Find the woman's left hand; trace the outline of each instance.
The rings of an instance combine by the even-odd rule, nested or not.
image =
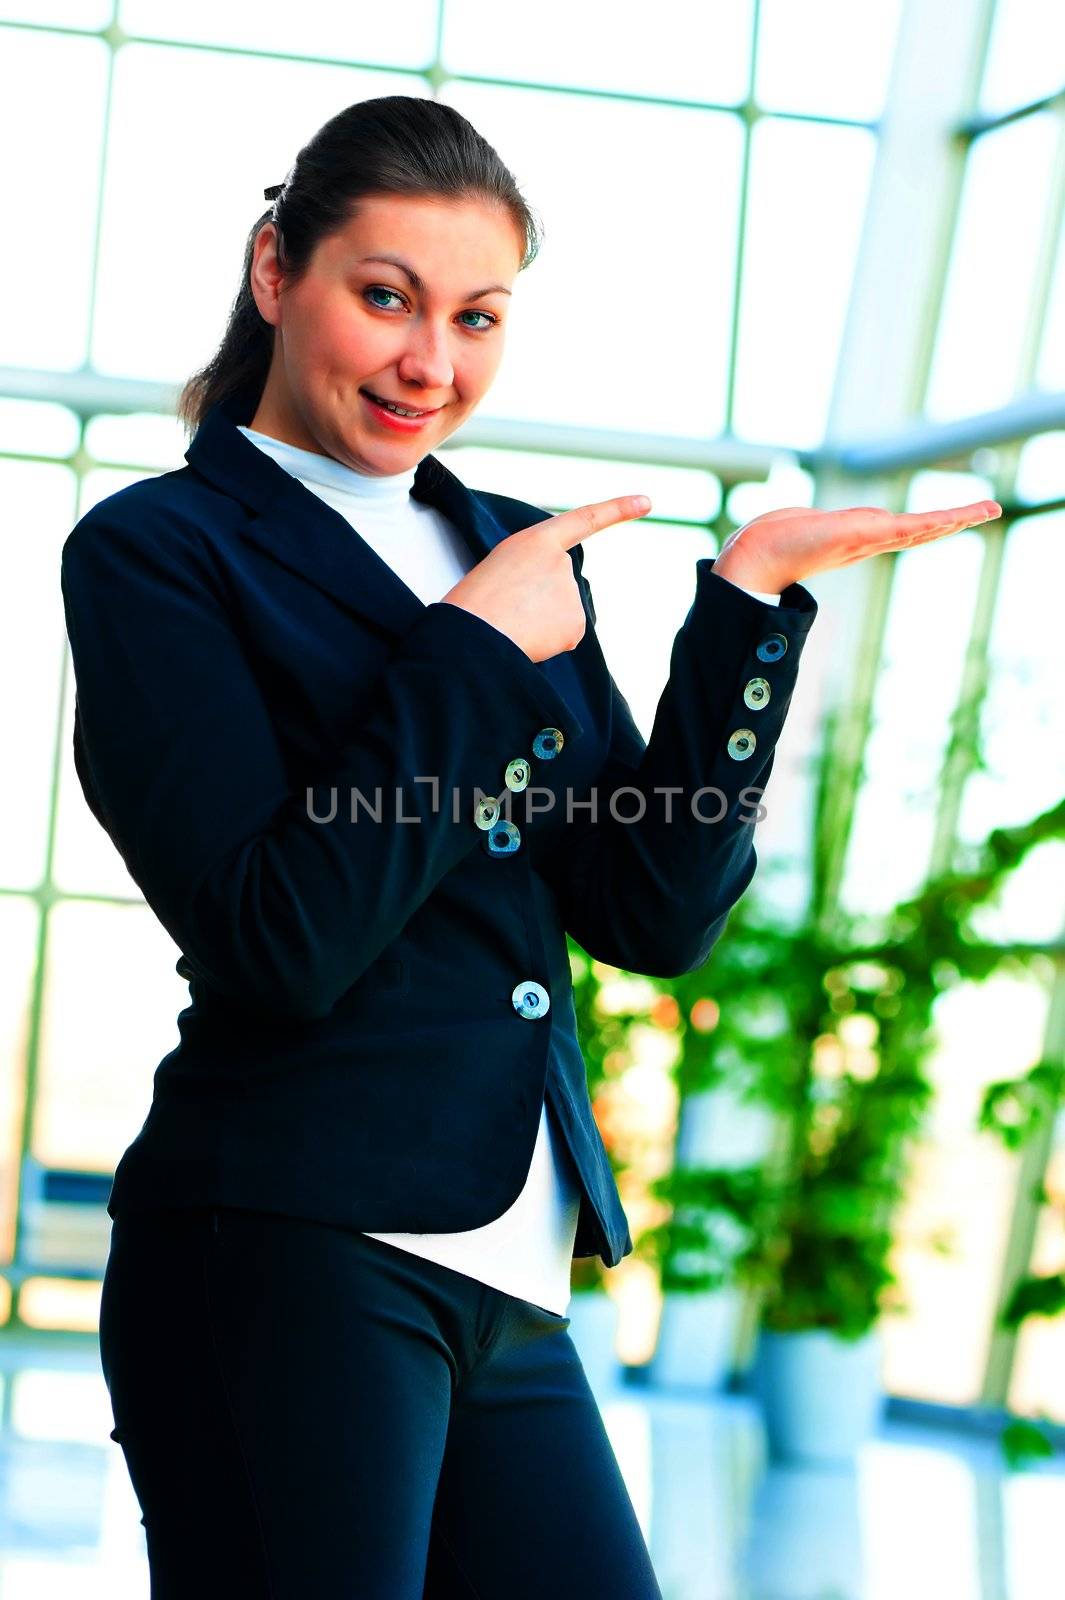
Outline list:
[[[819,571],[837,568],[889,551],[906,549],[999,517],[1002,507],[991,499],[959,507],[915,513],[895,513],[883,508],[868,506],[830,510],[795,506],[765,513],[737,530],[727,539],[714,563],[714,570],[727,579],[759,591],[777,593]]]

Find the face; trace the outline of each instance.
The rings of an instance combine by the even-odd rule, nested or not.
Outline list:
[[[250,426],[259,432],[340,461],[362,473],[377,476],[401,472],[418,463],[466,420],[486,393],[500,364],[512,287],[520,267],[523,243],[507,211],[479,201],[454,202],[420,197],[372,196],[359,201],[358,215],[339,232],[320,242],[303,279],[287,284],[277,262],[275,225],[264,224],[255,241],[249,283],[261,315],[275,327],[273,358],[264,391]],[[383,400],[427,413],[419,419],[402,418],[380,407]]]

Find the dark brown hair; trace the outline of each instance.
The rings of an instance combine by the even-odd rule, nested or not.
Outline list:
[[[208,363],[185,382],[176,412],[191,436],[213,405],[245,389],[254,406],[263,392],[272,357],[275,329],[260,316],[249,283],[254,241],[265,222],[276,223],[280,264],[294,283],[307,270],[318,243],[350,222],[362,197],[372,195],[432,196],[455,200],[484,199],[508,210],[525,245],[520,270],[532,262],[542,241],[543,227],[522,196],[514,177],[494,149],[455,108],[431,98],[395,95],[363,100],[347,107],[323,125],[300,150],[279,195],[253,225],[246,241],[241,280],[220,346]]]

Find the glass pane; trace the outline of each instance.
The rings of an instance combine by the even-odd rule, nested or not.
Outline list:
[[[593,590],[597,615],[596,631],[612,674],[629,703],[636,723],[646,738],[650,735],[657,704],[669,676],[671,643],[695,598],[696,560],[717,554],[717,542],[707,530],[663,525],[647,517],[603,530],[607,540],[597,543],[598,534],[586,542],[584,571]],[[653,582],[647,576],[653,564]]]
[[[1061,1562],[1062,1479],[1053,1462],[1048,1462],[1046,1472],[1036,1469],[1011,1473],[1002,1480],[1001,1491],[1003,1511],[1003,1592],[1012,1600],[1045,1600],[1059,1581]]]
[[[899,0],[868,0],[859,7],[846,0],[805,0],[798,7],[793,0],[763,0],[760,8],[758,62],[755,97],[760,105],[772,110],[798,112],[820,116],[875,120],[883,111],[898,29]]]
[[[257,0],[188,0],[176,7],[171,0],[122,0],[119,22],[124,31],[148,37],[236,47],[288,55],[334,57],[340,60],[413,67],[426,66],[433,56],[438,0],[404,0],[401,25],[397,25],[397,13],[389,7],[359,6],[356,19],[349,8],[329,0],[301,0],[298,6],[263,5]]]
[[[43,455],[58,458],[69,458],[77,451],[80,437],[80,424],[77,415],[65,406],[51,402],[22,400],[0,396],[0,450],[11,455]]]
[[[25,1280],[20,1298],[21,1319],[29,1326],[42,1329],[64,1329],[92,1333],[98,1330],[102,1284],[98,1282],[44,1278],[34,1278]]]
[[[738,482],[729,490],[726,503],[728,518],[738,528],[765,513],[786,506],[814,506],[815,486],[813,476],[785,455],[776,455],[765,481]]]
[[[1021,450],[1018,460],[1015,487],[1017,498],[1025,502],[1036,503],[1065,496],[1065,429],[1034,436],[1026,441]]]
[[[134,466],[125,470],[102,467],[88,470],[80,479],[77,519],[85,515],[91,507],[110,495],[134,483],[155,475]]]
[[[0,21],[21,21],[43,26],[51,25],[71,29],[87,31],[106,28],[112,13],[112,0],[0,0]]]
[[[723,428],[730,336],[742,131],[739,119],[729,114],[454,83],[442,95],[468,117],[508,163],[546,228],[539,258],[517,281],[506,359],[481,414],[698,437],[714,436]],[[574,164],[574,151],[595,150],[594,182]]]
[[[189,1002],[188,984],[174,972],[179,950],[146,905],[117,906],[72,902],[56,904],[49,919],[38,1094],[32,1152],[44,1165],[109,1172],[141,1126],[151,1100],[154,1072],[162,1057],[178,1044],[177,1015]]]
[[[908,1311],[884,1318],[884,1382],[890,1393],[962,1406],[978,1400],[984,1376],[1018,1172],[1018,1157],[976,1128],[982,1090],[994,1080],[1023,1072],[1040,1057],[1047,1013],[1047,993],[1037,984],[1003,976],[978,984],[962,984],[941,996],[934,1010],[934,1024],[940,1043],[926,1070],[936,1088],[931,1117],[911,1156],[906,1205],[897,1225],[892,1261]],[[937,1241],[949,1246],[949,1255],[936,1248]]]
[[[38,884],[43,876],[52,792],[52,774],[65,636],[59,585],[59,548],[73,520],[74,474],[58,465],[0,459],[0,502],[4,507],[3,567],[10,580],[0,588],[0,682],[19,691],[0,694],[0,743],[11,763],[4,793],[5,816],[0,835],[0,884],[24,889]]]
[[[963,416],[1002,406],[1017,393],[1021,376],[1017,367],[1030,311],[1058,138],[1057,117],[1050,111],[1005,126],[974,141],[969,157],[926,398],[925,413],[935,420]]]
[[[1036,369],[1036,386],[1049,391],[1065,389],[1065,218],[1062,227],[1059,235],[1056,262],[1044,324],[1040,357]]]
[[[754,126],[735,395],[733,432],[747,439],[813,448],[824,436],[876,147],[875,137],[866,130],[786,123],[768,118]]]
[[[1047,840],[1032,849],[1022,862],[1006,879],[994,903],[980,908],[973,916],[973,926],[981,937],[995,943],[1022,942],[1055,942],[1060,938],[1065,910],[1065,840]]]
[[[89,421],[86,428],[85,444],[88,454],[97,461],[144,467],[146,476],[149,468],[164,471],[182,467],[187,446],[184,427],[174,415],[154,413],[128,413],[124,414],[99,414]]]
[[[748,80],[752,29],[750,0],[735,0],[725,9],[706,5],[704,0],[662,0],[653,8],[641,0],[582,0],[579,6],[564,0],[540,0],[533,12],[524,7],[493,7],[489,18],[482,0],[446,0],[443,54],[445,68],[455,73],[730,104],[742,101]]]
[[[238,284],[248,231],[267,208],[262,189],[282,181],[309,133],[354,100],[386,93],[426,94],[425,79],[280,60],[135,44],[123,47],[115,61],[92,353],[93,364],[102,372],[181,382],[211,356],[222,334]],[[173,291],[174,276],[180,276],[180,294]]]
[[[19,896],[4,896],[0,898],[0,960],[3,964],[4,982],[0,986],[0,1260],[9,1261],[13,1254],[15,1215],[19,1185],[19,1153],[24,1105],[34,979],[36,974],[39,913],[34,901]]]
[[[1007,111],[1060,91],[1065,73],[1065,10],[1044,0],[996,0],[980,103],[981,110],[991,114]]]
[[[662,518],[705,522],[718,515],[722,487],[713,474],[698,469],[676,468],[604,459],[459,445],[440,454],[445,464],[471,488],[512,496],[543,509],[558,512],[628,493],[645,493],[651,498],[653,514]]]
[[[982,734],[987,770],[975,772],[967,782],[959,822],[959,834],[968,841],[984,840],[992,828],[1022,824],[1060,801],[1065,791],[1065,704],[1061,695],[1060,596],[1065,578],[1065,514],[1059,512],[1030,517],[1014,524],[1010,529],[990,642],[989,684],[984,706]]]
[[[1023,1415],[1045,1417],[1065,1423],[1065,1365],[1063,1355],[1061,1318],[1051,1319],[1033,1315],[1025,1320],[1019,1330],[1008,1398],[1010,1408]],[[1053,1150],[1044,1177],[1045,1204],[1041,1207],[1030,1267],[1032,1275],[1049,1276],[1061,1273],[1065,1265],[1065,1116],[1064,1112],[1057,1120]]]
[[[841,893],[843,905],[853,913],[882,913],[920,889],[929,868],[945,750],[959,697],[983,559],[983,542],[978,532],[966,531],[899,554],[896,558],[887,624],[873,702],[872,722],[863,757],[863,779],[856,803]],[[922,473],[912,481],[906,509],[912,511],[972,502],[992,492],[985,482],[964,474]]]
[[[75,682],[68,648],[66,663],[66,683],[56,830],[53,849],[52,882],[62,893],[110,896],[140,901],[143,897],[139,888],[126,869],[123,859],[87,804],[74,763],[73,744],[75,701]]]
[[[61,1371],[28,1367],[16,1372],[11,1403],[11,1428],[20,1438],[99,1447],[115,1424],[109,1396],[101,1371]],[[79,1514],[100,1516],[100,1522],[93,1525],[103,1534],[104,1510],[87,1496],[78,1506]],[[99,1569],[113,1600],[128,1600],[128,1590],[111,1588],[112,1564],[110,1560]],[[69,1588],[79,1590],[79,1600],[99,1599],[102,1591],[94,1585],[84,1590],[81,1581]],[[37,1589],[37,1600],[53,1600],[60,1590],[47,1583],[45,1589]],[[78,1298],[78,1304],[91,1304],[98,1296],[98,1286],[88,1284],[89,1294]],[[57,1474],[52,1484],[56,1503],[66,1490],[60,1488]],[[77,1576],[94,1574],[95,1563],[80,1569]],[[70,1544],[81,1543],[71,1529]],[[52,1568],[62,1570],[57,1560]],[[102,1535],[101,1546],[107,1541]]]
[[[998,1531],[996,1495],[1001,1481],[985,1468],[983,1450],[967,1451],[956,1434],[909,1430],[872,1437],[859,1450],[857,1470],[818,1473],[816,1496],[831,1518],[831,1548],[840,1550],[842,1529],[846,1529],[854,1551],[853,1570],[862,1586],[806,1591],[825,1600],[854,1596],[854,1600],[930,1600],[931,1595],[958,1600],[1007,1600],[1037,1600],[1032,1590],[999,1587],[999,1544],[991,1544],[990,1529]],[[787,1508],[775,1527],[802,1527],[809,1520],[800,1503],[787,1523]],[[858,1491],[850,1503],[823,1499],[826,1494],[841,1495],[857,1479]],[[803,1545],[796,1550],[809,1563]]]
[[[0,146],[9,155],[4,164],[4,204],[7,217],[23,223],[0,253],[0,303],[19,312],[0,319],[0,364],[51,369],[78,369],[85,360],[109,52],[99,39],[0,29]],[[16,150],[30,153],[29,159],[14,159]]]

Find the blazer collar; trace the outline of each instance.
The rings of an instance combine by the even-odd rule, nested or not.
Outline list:
[[[239,535],[383,631],[398,634],[406,631],[426,608],[424,603],[345,519],[239,432],[238,423],[249,427],[255,408],[255,398],[246,390],[221,400],[205,415],[184,455],[192,470],[247,507],[250,514]],[[440,509],[457,528],[475,560],[480,560],[508,533],[469,488],[430,453],[419,462],[411,492],[416,499]]]

